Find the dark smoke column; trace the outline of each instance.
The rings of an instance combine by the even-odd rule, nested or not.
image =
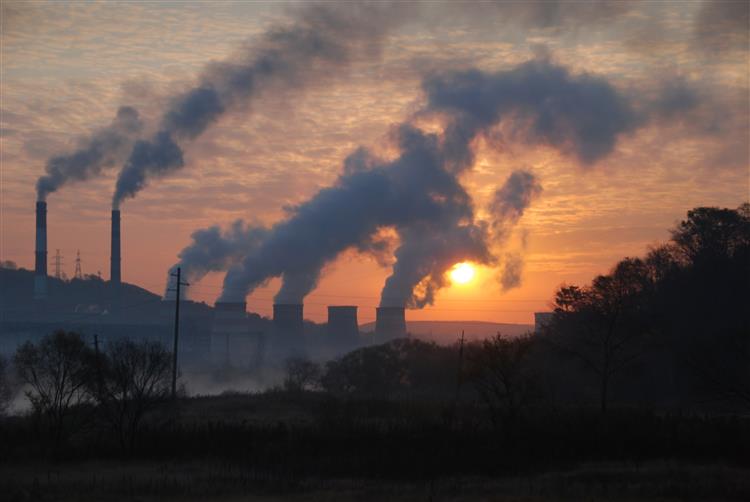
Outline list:
[[[151,139],[136,141],[127,160],[119,173],[112,205],[117,209],[124,199],[135,197],[152,179],[162,177],[184,166],[183,147],[194,141],[228,112],[243,110],[264,92],[301,90],[339,76],[342,70],[354,62],[380,57],[380,49],[389,31],[404,22],[405,15],[414,9],[403,2],[341,2],[337,3],[303,2],[296,15],[288,22],[274,25],[257,40],[252,48],[246,48],[228,59],[208,64],[194,87],[172,98],[162,117],[158,132]]]
[[[47,299],[47,247],[46,202],[38,201],[36,204],[36,237],[35,260],[34,297],[37,300]]]
[[[119,287],[121,280],[121,250],[120,227],[120,210],[112,210],[111,219],[111,253],[110,276],[110,281],[113,286]]]

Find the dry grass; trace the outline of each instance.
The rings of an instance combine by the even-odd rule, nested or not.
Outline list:
[[[273,473],[259,473],[249,468],[221,462],[204,461],[184,463],[134,463],[94,462],[61,466],[5,466],[0,475],[0,493],[9,500],[108,501],[204,500],[229,502],[286,500],[299,501],[325,500],[394,501],[442,500],[449,501],[490,500],[507,501],[569,500],[635,501],[640,500],[747,500],[750,495],[750,470],[717,465],[701,465],[666,462],[655,462],[640,466],[613,463],[581,466],[573,470],[494,479],[480,477],[445,479],[415,483],[379,482],[375,480],[324,480],[308,479],[292,481],[274,477]]]

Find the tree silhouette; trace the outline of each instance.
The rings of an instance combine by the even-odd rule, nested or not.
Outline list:
[[[467,358],[469,363],[468,378],[474,385],[479,395],[489,409],[493,424],[498,425],[504,417],[512,422],[517,419],[521,411],[538,393],[538,386],[535,376],[531,371],[528,363],[529,355],[534,343],[534,338],[530,335],[513,338],[504,337],[499,333],[495,336],[469,348]]]
[[[305,390],[311,390],[317,387],[319,384],[321,373],[321,369],[319,365],[306,358],[288,358],[285,364],[286,375],[283,384],[285,390],[293,392],[299,392]]]
[[[663,330],[670,332],[682,348],[680,352],[704,396],[724,401],[738,401],[750,405],[750,295],[750,204],[744,204],[735,210],[714,208],[697,208],[689,211],[687,219],[679,223],[672,233],[672,249],[679,267],[668,276],[662,289]]]
[[[735,210],[709,207],[700,207],[689,211],[687,219],[679,223],[676,228],[671,231],[672,239],[679,253],[686,262],[698,265],[702,262],[720,260],[737,256],[747,257],[746,253],[750,247],[750,204],[746,203]]]
[[[170,395],[171,375],[171,355],[161,343],[148,341],[139,342],[123,339],[109,344],[106,351],[98,357],[97,378],[89,380],[89,388],[91,393],[97,396],[103,416],[116,432],[122,449],[134,452],[138,431],[145,414],[156,405]]]
[[[547,330],[547,340],[564,353],[578,358],[598,378],[600,410],[604,413],[607,409],[612,379],[638,359],[645,350],[644,337],[650,332],[648,299],[654,289],[645,261],[635,258],[629,258],[618,263],[610,274],[597,276],[588,287],[564,286],[559,289],[555,298],[555,315]]]
[[[372,397],[385,397],[397,390],[400,386],[403,376],[398,353],[390,343],[378,346],[358,349],[326,364],[325,372],[321,380],[321,384],[325,390],[337,394],[354,394]]]
[[[22,382],[31,387],[26,393],[35,412],[41,417],[47,420],[52,432],[55,449],[59,447],[67,432],[67,422],[74,407],[90,400],[86,385],[92,377],[92,362],[93,352],[85,343],[78,333],[58,331],[53,334],[45,337],[37,344],[28,341],[19,347],[14,357],[14,364]]]
[[[0,356],[0,416],[2,416],[6,411],[13,394],[8,372],[8,363],[4,356]]]

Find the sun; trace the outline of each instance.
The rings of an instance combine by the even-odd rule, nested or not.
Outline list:
[[[475,274],[475,269],[470,263],[466,262],[455,264],[449,272],[452,283],[465,284],[472,280]]]

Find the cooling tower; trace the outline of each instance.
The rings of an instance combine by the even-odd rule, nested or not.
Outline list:
[[[391,339],[406,337],[405,307],[376,307],[376,318],[375,335],[381,339]]]
[[[47,298],[47,247],[46,202],[38,201],[36,204],[36,235],[35,258],[34,298],[38,300]]]
[[[112,285],[119,286],[121,282],[121,250],[120,227],[120,210],[112,210],[111,219],[111,252],[110,275],[110,280]]]
[[[273,319],[277,332],[281,335],[288,337],[301,337],[303,333],[303,304],[273,304]]]
[[[357,306],[328,306],[328,334],[330,338],[338,342],[352,342],[357,340],[359,334],[357,318]]]

